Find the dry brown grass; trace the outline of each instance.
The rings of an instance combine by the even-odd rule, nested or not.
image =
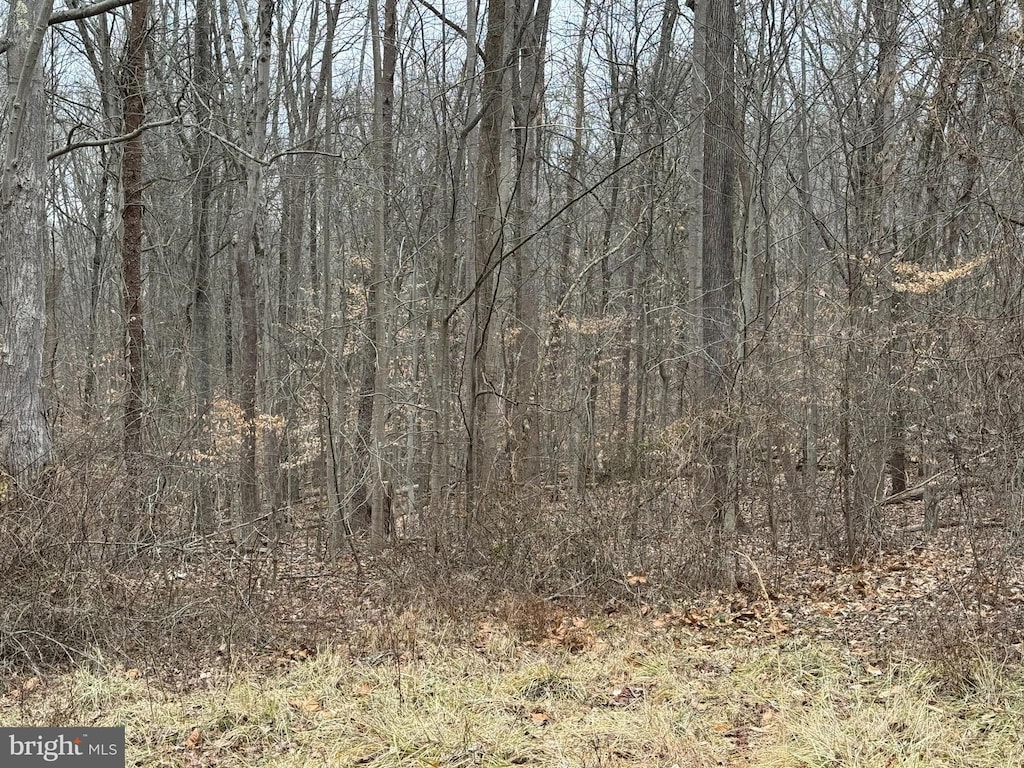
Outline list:
[[[0,725],[127,725],[128,764],[142,766],[425,766],[719,766],[723,765],[875,767],[906,766],[1006,766],[1018,763],[1024,719],[1024,674],[979,659],[971,691],[948,686],[936,668],[908,661],[881,668],[828,643],[796,638],[747,643],[662,618],[588,619],[568,617],[543,640],[523,639],[520,628],[499,619],[480,622],[474,639],[466,640],[464,629],[406,619],[401,632],[364,638],[360,655],[326,648],[315,654],[295,653],[280,668],[195,670],[192,687],[178,691],[159,685],[143,672],[112,666],[34,681],[17,680],[0,705]]]

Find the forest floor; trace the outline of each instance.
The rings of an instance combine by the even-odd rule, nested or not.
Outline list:
[[[828,766],[860,768],[1021,765],[1024,739],[1024,670],[1021,640],[1024,581],[1020,558],[1003,557],[995,578],[977,579],[978,552],[950,533],[879,556],[867,567],[831,567],[811,561],[792,564],[765,585],[759,578],[742,592],[710,594],[687,602],[662,601],[644,573],[623,574],[624,598],[587,610],[538,597],[508,594],[487,610],[455,621],[425,598],[384,619],[359,602],[350,573],[317,579],[315,596],[282,589],[279,607],[297,627],[334,625],[340,640],[329,643],[329,633],[244,657],[222,646],[189,668],[136,667],[98,657],[88,670],[12,677],[0,698],[0,725],[124,725],[128,736],[127,766],[183,766],[451,766]]]

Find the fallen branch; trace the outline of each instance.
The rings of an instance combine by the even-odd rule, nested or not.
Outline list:
[[[992,528],[1001,528],[1006,526],[1005,521],[995,518],[987,518],[973,522],[972,527],[977,529]],[[909,533],[922,532],[927,530],[925,523],[915,523],[896,529],[900,533]],[[963,526],[966,521],[944,521],[936,524],[931,530],[939,530]]]
[[[949,467],[937,472],[917,485],[890,496],[881,501],[880,505],[891,505],[909,501],[923,500],[926,490],[930,489],[934,491],[933,487],[937,480],[951,473],[954,468]],[[956,485],[955,489],[959,490],[978,485],[978,482],[961,482]],[[996,448],[992,448],[977,455],[974,459],[974,462],[994,452]],[[953,488],[941,489],[938,499],[944,496]]]
[[[953,492],[958,492],[966,489],[981,486],[981,481],[963,481],[954,485],[934,487],[934,480],[939,476],[937,474],[923,483],[884,499],[880,504],[885,505],[892,505],[912,501],[918,501],[923,499],[927,491],[931,491],[937,500],[941,499]]]
[[[949,470],[944,470],[936,473],[924,481],[913,487],[904,490],[888,497],[881,502],[882,505],[893,505],[903,503],[909,501],[914,501],[923,499],[926,492],[933,486],[938,479],[947,474]]]

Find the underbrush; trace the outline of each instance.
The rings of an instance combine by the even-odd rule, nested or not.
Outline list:
[[[0,669],[10,681],[0,707],[0,724],[126,724],[139,765],[677,765],[856,766],[1013,764],[1023,708],[1020,656],[1023,596],[1019,545],[995,532],[983,543],[952,527],[913,541],[892,540],[869,561],[844,565],[810,541],[765,535],[755,508],[743,510],[755,531],[724,540],[692,516],[685,486],[677,480],[592,488],[570,504],[553,492],[535,490],[492,498],[470,517],[404,521],[403,538],[378,551],[357,538],[335,563],[323,560],[322,509],[299,505],[278,541],[243,552],[229,535],[196,537],[184,521],[184,494],[164,487],[146,498],[130,536],[116,526],[126,491],[111,467],[62,467],[40,492],[5,498],[0,511]],[[720,590],[724,570],[735,577],[734,588]]]
[[[0,503],[0,671],[40,673],[107,660],[136,666],[159,662],[166,665],[186,664],[216,655],[217,649],[244,648],[247,655],[271,641],[276,633],[277,613],[266,608],[273,600],[274,559],[266,551],[240,553],[223,537],[199,539],[166,524],[166,508],[146,503],[125,512],[123,479],[108,468],[91,465],[57,469],[32,493],[8,494]],[[135,529],[127,535],[117,520],[130,520]]]
[[[570,500],[554,491],[516,489],[489,497],[470,518],[461,513],[436,521],[410,521],[407,530],[411,535],[380,562],[393,589],[388,602],[401,601],[406,594],[427,592],[440,608],[458,616],[467,605],[482,607],[509,591],[571,601],[621,602],[636,605],[636,585],[629,583],[629,574],[643,574],[644,598],[662,603],[721,587],[728,576],[757,591],[763,576],[749,568],[749,560],[738,553],[742,543],[738,534],[723,535],[711,525],[695,519],[686,485],[678,479],[597,486]]]

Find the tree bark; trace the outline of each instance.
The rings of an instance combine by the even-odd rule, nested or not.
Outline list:
[[[244,159],[246,186],[241,226],[236,234],[235,253],[236,271],[242,319],[242,334],[238,375],[239,403],[244,421],[239,465],[239,498],[241,509],[240,543],[244,546],[252,546],[258,533],[257,523],[261,519],[256,457],[258,348],[257,302],[254,260],[258,242],[256,225],[261,211],[262,166],[260,162]],[[267,121],[269,110],[269,82],[274,0],[260,0],[258,11],[258,48],[250,111],[245,126],[248,149],[254,157],[261,158],[266,150]]]
[[[533,241],[520,245],[529,235],[536,203],[540,123],[545,78],[544,65],[550,0],[539,0],[534,8],[520,6],[518,23],[526,27],[521,36],[518,73],[514,84],[514,129],[519,167],[512,238],[518,247],[515,255],[516,291],[515,390],[513,394],[511,468],[512,479],[535,485],[540,475],[540,411],[538,407],[540,381],[539,360],[539,340],[540,326],[539,303],[542,285]]]
[[[706,518],[714,522],[723,535],[730,537],[736,530],[736,515],[730,496],[734,473],[733,460],[735,425],[729,401],[732,387],[736,335],[734,253],[735,138],[734,63],[735,10],[731,0],[707,0],[703,69],[708,95],[703,134],[703,184],[701,253],[703,293],[704,398],[708,433],[705,442],[704,468],[699,500]],[[726,564],[729,555],[723,550],[723,579],[730,582],[734,577]]]
[[[143,458],[144,321],[142,307],[142,242],[144,230],[143,185],[142,173],[144,150],[142,133],[125,143],[122,158],[122,182],[124,190],[124,202],[122,212],[122,265],[124,314],[127,327],[127,344],[125,350],[125,385],[123,454],[126,472],[128,510],[138,511],[140,502],[139,487]],[[137,0],[132,6],[125,62],[123,99],[124,127],[126,132],[135,131],[145,119],[145,91],[146,83],[145,50],[148,0]]]
[[[848,292],[848,339],[841,395],[843,418],[840,440],[843,449],[844,515],[847,555],[851,562],[866,555],[871,541],[877,534],[879,502],[885,496],[887,407],[887,394],[878,384],[889,377],[887,353],[874,345],[876,329],[887,326],[888,305],[885,301],[875,304],[875,286],[892,257],[887,193],[891,188],[886,166],[893,113],[896,78],[896,14],[890,0],[869,0],[868,10],[872,24],[872,37],[877,46],[874,87],[869,100],[870,116],[862,142],[853,149],[850,176],[852,190],[854,227],[845,266]]]
[[[195,413],[198,437],[198,449],[201,456],[197,482],[194,527],[199,533],[210,533],[215,527],[214,503],[208,458],[211,448],[209,417],[212,403],[211,284],[210,206],[213,188],[212,140],[208,130],[197,131],[192,164],[196,177],[192,200],[194,263],[192,344],[196,402]],[[213,16],[211,0],[197,0],[194,36],[195,64],[193,73],[194,91],[193,98],[197,122],[203,129],[209,124],[212,114],[209,104],[213,98],[212,32]]]
[[[33,480],[53,459],[53,447],[46,419],[42,393],[42,370],[44,349],[46,264],[49,251],[45,207],[47,129],[43,85],[45,79],[40,55],[53,0],[27,0],[9,4],[6,109],[9,116],[3,167],[0,171],[0,361],[0,467],[21,483]]]
[[[495,440],[493,425],[495,417],[495,388],[497,379],[491,367],[493,324],[498,276],[494,268],[503,253],[503,218],[499,196],[502,169],[501,152],[506,96],[505,60],[507,0],[489,0],[487,30],[484,49],[485,65],[481,89],[481,112],[476,177],[477,186],[474,255],[468,271],[469,287],[473,292],[467,326],[465,372],[466,391],[464,396],[468,437],[466,461],[467,503],[467,519],[473,519],[478,501],[486,490],[494,458]]]
[[[373,465],[368,471],[371,488],[371,543],[377,547],[381,547],[391,528],[391,502],[385,470],[385,425],[390,358],[387,328],[387,286],[390,212],[394,171],[394,138],[393,134],[394,88],[397,57],[397,0],[384,0],[383,26],[378,23],[375,0],[371,0],[371,22],[374,26],[375,115],[375,136],[378,146],[378,185],[375,213],[375,227],[371,298],[368,309],[372,319],[371,332],[367,337],[372,340],[373,384],[371,396],[371,450]]]

